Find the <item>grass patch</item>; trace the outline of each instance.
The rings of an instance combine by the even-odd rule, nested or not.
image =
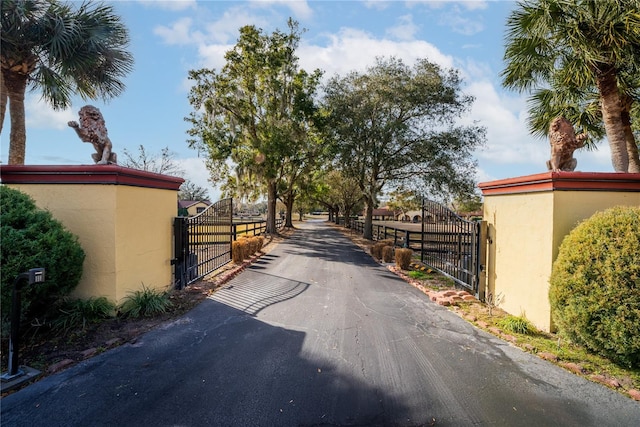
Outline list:
[[[427,280],[434,279],[435,275],[431,272],[428,273],[424,271],[416,270],[412,270],[414,271],[410,271],[406,274],[413,279],[422,280]]]
[[[104,297],[94,297],[87,299],[70,299],[64,300],[58,309],[55,318],[52,319],[51,326],[54,331],[65,333],[75,329],[85,330],[88,325],[92,323],[97,323],[101,321],[115,316],[116,304]]]
[[[172,305],[167,292],[161,292],[154,289],[150,289],[143,285],[143,289],[131,292],[125,298],[119,309],[120,314],[124,317],[138,318],[139,317],[150,317],[167,312]]]
[[[519,316],[507,315],[499,320],[498,323],[499,327],[508,332],[513,333],[525,335],[530,335],[536,333],[537,329],[523,316]]]

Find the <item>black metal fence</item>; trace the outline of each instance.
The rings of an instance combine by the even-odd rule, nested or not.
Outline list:
[[[485,253],[483,244],[485,237],[484,233],[486,228],[483,222],[465,220],[449,209],[435,202],[425,201],[422,208],[421,224],[412,225],[399,223],[397,227],[386,224],[372,224],[372,230],[373,240],[393,240],[395,246],[409,248],[420,252],[421,261],[432,268],[449,277],[458,284],[466,288],[480,299],[484,300],[484,289],[480,285]],[[352,220],[350,225],[353,230],[360,233],[364,233],[364,222],[360,220]]]
[[[194,282],[231,261],[231,246],[233,234],[232,217],[233,219],[232,198],[227,198],[219,201],[211,205],[198,215],[190,217],[175,217],[174,222],[174,235],[175,257],[173,261],[175,268],[175,287],[179,289]]]
[[[232,242],[243,236],[253,236],[263,234],[266,229],[266,220],[233,222],[232,198],[228,198],[211,205],[198,215],[190,217],[175,217],[174,222],[174,258],[172,262],[174,266],[174,285],[175,289],[181,289],[209,274],[230,262],[232,258]],[[276,219],[276,227],[280,230],[284,225],[283,219]]]
[[[484,264],[484,229],[482,221],[471,221],[463,219],[453,211],[442,205],[432,201],[424,200],[422,208],[422,224],[421,261],[452,279],[457,283],[467,288],[483,301],[484,297],[484,289],[480,284],[480,279]]]
[[[234,220],[233,225],[233,233],[232,231],[234,241],[238,239],[238,237],[249,236],[253,236],[260,235],[266,232],[266,220],[250,221],[241,221]],[[284,227],[284,220],[280,218],[276,218],[276,228],[279,230]]]

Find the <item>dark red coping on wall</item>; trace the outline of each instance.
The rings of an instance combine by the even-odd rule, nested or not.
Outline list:
[[[176,177],[128,168],[116,165],[75,165],[61,166],[39,165],[1,165],[0,170],[0,179],[3,184],[92,184],[121,185],[150,188],[178,190],[184,179]]]
[[[483,195],[487,196],[499,194],[512,194],[550,191],[603,191],[626,192],[640,192],[640,173],[613,173],[591,172],[547,172],[543,173],[481,183],[479,185]]]

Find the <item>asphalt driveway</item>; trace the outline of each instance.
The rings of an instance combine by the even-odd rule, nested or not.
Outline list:
[[[146,334],[134,344],[126,344],[42,380],[1,400],[1,426],[430,426],[639,426],[640,404],[605,387],[586,380],[524,352],[467,323],[385,269],[333,229],[321,222],[307,222],[292,236],[182,318]]]

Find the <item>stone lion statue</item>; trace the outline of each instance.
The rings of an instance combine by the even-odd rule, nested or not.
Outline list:
[[[549,171],[574,171],[577,165],[577,161],[573,156],[573,152],[577,149],[583,147],[587,138],[587,134],[583,133],[576,136],[572,125],[565,117],[556,117],[550,125],[548,134],[551,148],[551,159],[546,162]]]
[[[81,141],[93,144],[96,152],[91,156],[96,164],[117,164],[117,156],[112,150],[112,144],[108,136],[107,130],[103,116],[98,108],[90,105],[84,105],[79,112],[79,117],[80,125],[75,121],[68,122],[68,126],[74,129]]]

